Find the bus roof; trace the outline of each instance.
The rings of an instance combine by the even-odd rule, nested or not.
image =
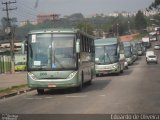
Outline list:
[[[76,33],[80,30],[76,29],[66,29],[68,28],[63,29],[57,28],[58,29],[54,28],[56,29],[46,29],[34,30],[30,31],[29,34],[33,34],[44,33]]]
[[[130,46],[131,46],[131,42],[123,42],[124,46],[127,46],[125,47]]]
[[[91,35],[85,33],[85,32],[78,30],[80,29],[68,28],[58,28],[50,29],[52,28],[48,29],[42,29],[36,30],[32,30],[27,34],[35,34],[48,33],[56,33],[60,34],[58,33],[70,34],[74,34],[79,33],[83,35],[85,35],[92,39],[93,41],[94,39],[95,38]]]
[[[118,43],[118,39],[116,38],[107,38],[103,39],[98,39],[94,40],[96,46],[97,45],[106,45],[117,44]]]

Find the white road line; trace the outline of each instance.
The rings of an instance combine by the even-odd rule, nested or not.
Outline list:
[[[35,100],[33,99],[38,100],[42,99],[43,98],[24,98],[30,100]]]
[[[44,97],[48,99],[52,99],[54,97]]]
[[[104,94],[102,95],[98,95],[101,97],[105,97],[107,95]]]
[[[81,96],[66,96],[64,97],[71,98],[82,98],[87,97],[87,95],[83,95]]]

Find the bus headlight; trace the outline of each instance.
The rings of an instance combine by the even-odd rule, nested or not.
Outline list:
[[[36,78],[34,74],[30,73],[27,74],[34,80],[36,80]]]
[[[77,71],[73,72],[66,78],[68,79],[73,78],[77,72]]]
[[[116,64],[112,66],[113,69],[117,69],[118,68],[118,64]]]

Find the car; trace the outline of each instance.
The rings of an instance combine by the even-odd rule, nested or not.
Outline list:
[[[146,59],[147,64],[150,63],[156,63],[157,65],[158,61],[157,56],[155,55],[148,55]]]
[[[155,44],[154,47],[155,50],[160,50],[160,44]]]
[[[146,51],[146,58],[150,55],[154,55],[154,51],[150,50],[148,51]]]

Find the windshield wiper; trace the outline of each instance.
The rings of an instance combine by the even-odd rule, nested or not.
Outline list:
[[[111,59],[108,53],[108,50],[106,48],[106,53],[108,57],[111,64],[113,64],[113,60],[112,62]]]
[[[59,64],[61,68],[65,68],[56,57],[54,54],[54,57],[55,61]]]
[[[31,53],[31,59],[33,56],[33,52],[31,44],[29,45]]]

